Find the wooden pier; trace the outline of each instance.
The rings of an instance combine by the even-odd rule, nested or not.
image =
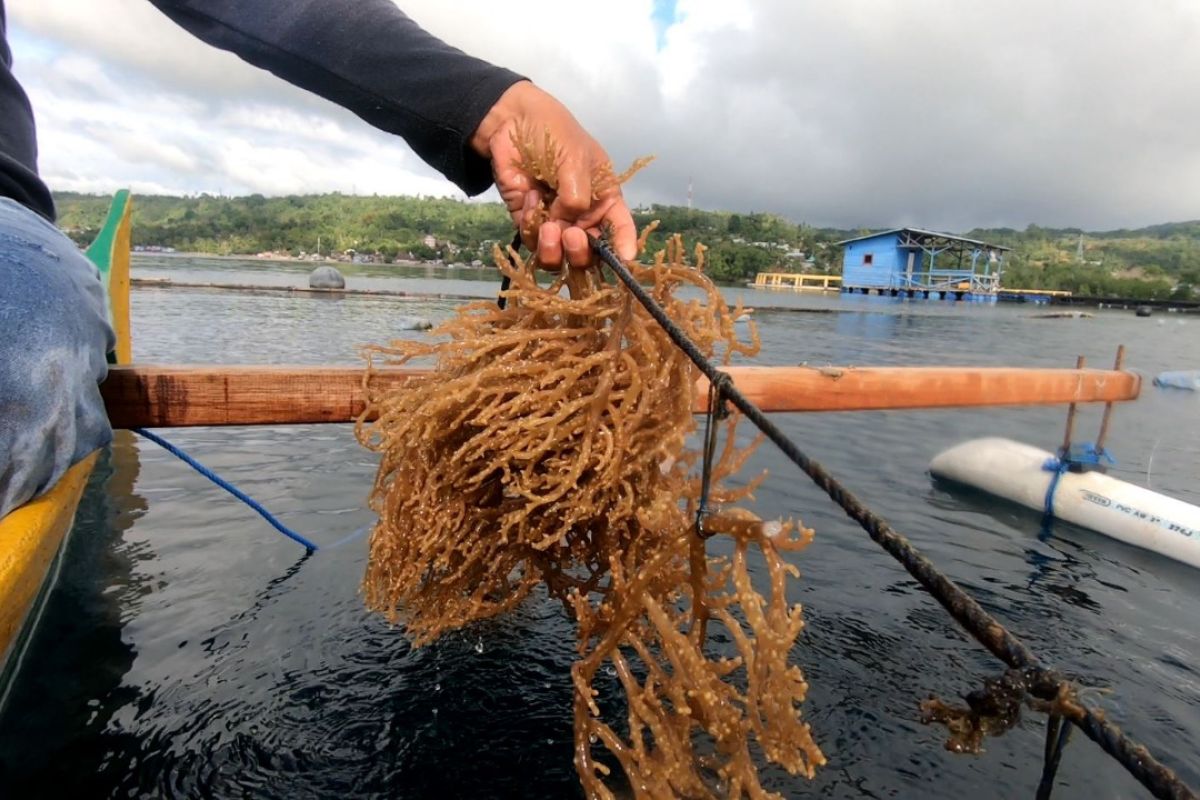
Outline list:
[[[746,284],[751,288],[763,290],[788,290],[800,292],[840,292],[842,283],[842,277],[838,275],[794,273],[757,273],[754,282]]]

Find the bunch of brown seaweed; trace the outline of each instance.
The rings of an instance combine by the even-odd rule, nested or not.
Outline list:
[[[781,554],[804,548],[812,533],[789,522],[765,522],[733,504],[748,498],[759,481],[734,489],[724,486],[755,448],[734,445],[735,416],[728,421],[726,444],[711,471],[710,506],[702,537],[695,524],[700,482],[687,438],[692,432],[696,369],[624,288],[605,283],[596,271],[565,270],[547,287],[535,280],[537,264],[512,251],[496,253],[499,270],[512,281],[503,310],[490,302],[467,306],[433,333],[443,338],[432,342],[404,341],[369,349],[368,410],[358,428],[360,440],[382,457],[371,501],[380,518],[372,533],[364,589],[368,606],[400,622],[418,646],[471,622],[511,610],[541,585],[577,620],[579,659],[574,666],[576,767],[588,797],[612,797],[608,766],[592,751],[595,742],[611,753],[637,797],[771,797],[759,782],[757,762],[764,760],[809,777],[825,761],[798,712],[808,686],[789,656],[803,625],[800,608],[786,602],[786,579],[799,573]],[[690,262],[678,236],[649,264],[630,263],[631,272],[708,356],[757,353],[758,341],[740,342],[732,324],[736,315],[703,273],[703,247]],[[612,665],[627,698],[626,724],[603,720],[592,684],[604,664]],[[434,359],[433,373],[388,388],[370,380],[375,364],[401,365],[414,358]],[[765,597],[753,586],[747,560],[752,550],[762,559],[769,586]],[[729,537],[733,551],[722,558],[708,555],[708,536]],[[710,633],[719,627],[733,648],[722,655],[710,652]],[[529,140],[523,152],[527,159],[554,158],[552,144],[538,148]],[[625,179],[607,170],[597,181]],[[692,300],[680,296],[681,287],[692,287]]]

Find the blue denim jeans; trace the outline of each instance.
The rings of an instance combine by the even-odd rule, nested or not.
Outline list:
[[[0,517],[53,486],[70,466],[111,441],[112,435],[98,387],[107,374],[106,354],[115,344],[98,271],[66,236],[44,219],[12,200],[0,197]]]

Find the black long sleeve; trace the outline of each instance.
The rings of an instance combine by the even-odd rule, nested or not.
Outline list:
[[[492,185],[490,164],[469,148],[469,139],[498,97],[522,76],[464,54],[425,32],[387,0],[149,0],[163,12],[199,38],[351,110],[371,125],[404,138],[420,157],[469,194],[477,194]],[[52,219],[54,206],[36,174],[33,122],[25,97],[8,70],[7,46],[0,47],[0,194],[11,196]],[[3,21],[3,4],[0,0],[0,26]]]
[[[4,2],[0,0],[0,197],[11,198],[53,222],[55,215],[55,208],[49,191],[39,178],[37,172],[37,151],[33,113],[26,95],[11,71],[12,60],[7,41]]]

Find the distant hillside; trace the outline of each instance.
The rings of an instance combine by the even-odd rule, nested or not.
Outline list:
[[[222,254],[252,254],[267,251],[295,254],[316,252],[319,239],[322,252],[353,250],[389,262],[399,257],[450,262],[490,261],[492,244],[511,239],[511,223],[503,207],[494,203],[473,203],[437,198],[347,196],[332,194],[268,198],[258,195],[231,198],[202,195],[198,197],[135,196],[134,245],[172,247],[180,251]],[[1003,283],[1009,287],[1064,289],[1080,294],[1117,295],[1142,298],[1191,297],[1200,292],[1200,221],[1161,224],[1140,229],[1094,232],[1029,226],[1023,230],[1006,228],[969,230],[963,234],[1010,247]],[[825,228],[797,224],[771,213],[737,213],[688,209],[675,206],[656,206],[634,212],[639,228],[656,218],[662,223],[650,241],[652,249],[660,248],[668,234],[682,233],[689,247],[706,244],[709,273],[718,280],[745,281],[760,271],[840,272],[841,253],[834,243],[869,231]],[[78,243],[90,242],[103,222],[108,197],[58,192],[59,223]]]
[[[467,253],[490,252],[491,243],[511,238],[509,217],[499,204],[475,204],[435,198],[346,196],[331,194],[269,198],[258,195],[230,198],[203,195],[192,198],[142,195],[134,197],[134,246],[169,246],[181,251],[232,255],[271,251],[295,254],[316,252],[319,240],[322,253],[352,249],[365,253],[378,253],[388,261],[408,252],[418,259],[438,258],[449,244]],[[55,195],[61,227],[78,242],[88,242],[102,224],[109,198],[63,192]],[[425,237],[433,235],[441,246],[426,246]]]
[[[1013,247],[1006,260],[1003,284],[1013,288],[1063,289],[1085,295],[1164,299],[1191,299],[1200,294],[1200,221],[1161,224],[1133,230],[1086,232],[1076,229],[1053,229],[1030,225],[1023,231],[1008,229],[975,229],[964,235]]]

